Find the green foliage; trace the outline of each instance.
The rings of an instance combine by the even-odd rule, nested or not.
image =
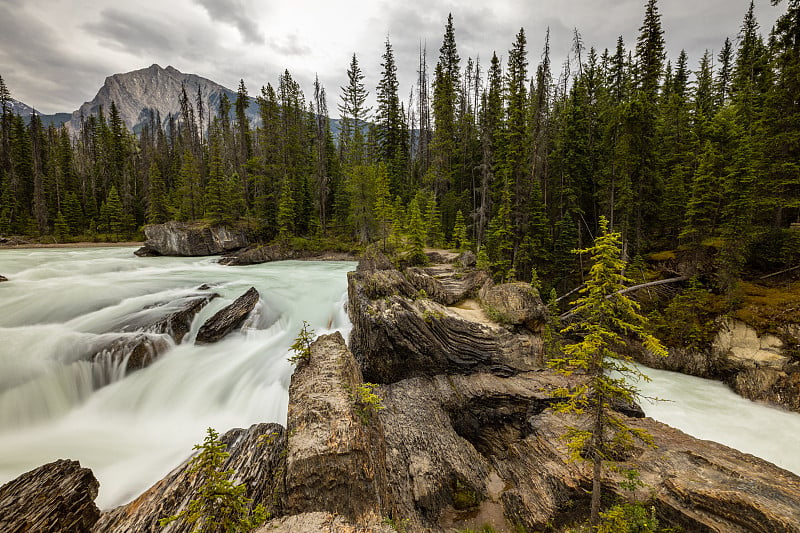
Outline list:
[[[408,533],[411,524],[411,520],[407,518],[402,518],[386,517],[383,519],[383,523],[399,533]]]
[[[479,506],[482,499],[480,493],[467,484],[459,480],[456,480],[453,487],[453,507],[457,510],[467,510],[474,509]]]
[[[309,324],[304,320],[302,327],[290,348],[293,353],[294,354],[287,359],[294,364],[300,364],[309,360],[311,356],[311,345],[314,339],[314,330],[309,328]]]
[[[693,278],[686,289],[670,301],[668,305],[662,310],[653,311],[650,316],[650,326],[655,335],[664,342],[666,346],[683,348],[693,351],[703,352],[710,349],[720,327],[717,317],[724,312],[724,300],[703,287],[699,280]]]
[[[659,523],[655,515],[655,507],[647,507],[642,504],[638,503],[624,503],[615,505],[605,511],[600,513],[601,521],[596,530],[599,533],[654,533],[665,531],[659,527]]]
[[[195,445],[193,449],[201,451],[189,463],[189,473],[198,475],[202,481],[195,498],[190,501],[185,509],[176,515],[161,519],[159,523],[162,527],[176,521],[193,524],[192,533],[236,533],[250,531],[261,525],[270,516],[261,504],[252,509],[253,500],[246,497],[247,487],[243,484],[234,484],[230,479],[234,474],[233,469],[223,470],[224,463],[230,454],[225,451],[225,446],[219,439],[218,433],[213,428],[208,428],[206,437],[202,444]]]
[[[354,402],[360,418],[363,424],[368,424],[375,413],[385,408],[382,404],[381,398],[373,391],[379,386],[377,384],[364,382],[358,385],[354,394]]]

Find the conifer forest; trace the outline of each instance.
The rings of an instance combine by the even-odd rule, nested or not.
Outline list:
[[[366,87],[357,54],[346,66],[349,81],[334,98],[319,80],[306,95],[288,70],[255,92],[240,83],[235,100],[223,98],[218,109],[205,109],[200,98],[183,90],[178,116],[153,116],[137,135],[127,129],[114,105],[82,120],[80,131],[43,125],[39,118],[11,114],[9,91],[0,78],[0,235],[48,236],[54,241],[137,238],[143,225],[171,220],[243,225],[264,241],[305,238],[362,244],[380,240],[397,247],[450,247],[473,250],[498,279],[538,280],[561,294],[574,286],[583,268],[573,251],[593,242],[602,215],[621,236],[628,259],[677,250],[713,250],[719,287],[747,272],[769,272],[784,268],[800,257],[800,0],[772,1],[784,11],[772,29],[760,28],[751,2],[735,37],[699,58],[667,57],[657,0],[647,0],[636,42],[585,43],[576,29],[570,55],[564,65],[551,64],[549,35],[510,34],[508,51],[489,52],[490,61],[459,57],[456,18],[447,19],[438,54],[422,48],[411,94],[400,94],[394,50],[388,38],[383,49],[358,52],[383,56],[378,86]],[[260,119],[251,123],[245,112],[255,101]]]

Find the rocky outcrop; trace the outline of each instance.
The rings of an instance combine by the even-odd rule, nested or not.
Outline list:
[[[515,334],[502,327],[465,320],[457,313],[430,299],[420,298],[414,300],[392,293],[394,289],[383,284],[396,280],[399,273],[376,271],[349,273],[348,306],[353,326],[350,338],[350,345],[362,369],[365,379],[380,383],[386,383],[411,377],[443,373],[470,373],[485,371],[509,376],[519,370],[539,368],[543,365],[540,337],[528,334]],[[374,299],[368,295],[387,293],[391,295]]]
[[[101,513],[93,502],[98,493],[99,485],[91,470],[81,467],[77,461],[57,460],[26,473],[0,487],[0,531],[12,533],[23,532],[53,532],[57,531],[81,533],[89,532]]]
[[[373,523],[365,526],[353,523],[342,516],[327,512],[309,512],[276,519],[269,522],[261,528],[257,529],[255,533],[395,533],[399,530],[382,523]]]
[[[126,332],[141,331],[158,334],[168,334],[176,344],[180,344],[185,336],[190,330],[194,318],[210,301],[219,296],[216,292],[178,299],[173,301],[160,303],[143,310],[143,314],[126,317],[119,327],[119,331]],[[166,313],[156,318],[152,318],[153,309]],[[204,286],[197,289],[199,291],[208,291],[210,287]]]
[[[490,280],[482,286],[478,295],[482,306],[489,316],[494,316],[498,322],[514,325],[523,325],[531,331],[541,332],[548,318],[547,308],[542,302],[537,290],[527,283],[505,283],[497,286]]]
[[[216,342],[235,329],[239,328],[257,304],[260,297],[258,291],[252,286],[251,288],[229,305],[219,311],[202,325],[197,334],[196,339],[196,343],[211,343]]]
[[[290,514],[318,511],[332,512],[360,524],[379,522],[389,511],[383,430],[373,406],[360,401],[359,387],[363,384],[361,373],[339,332],[316,339],[308,361],[301,361],[293,375],[289,391],[291,399],[287,416],[288,445],[286,479],[287,509]]]
[[[226,446],[226,450],[230,455],[222,468],[235,470],[237,483],[244,483],[247,487],[247,497],[253,499],[253,505],[264,505],[271,514],[281,514],[284,504],[283,474],[285,470],[286,435],[282,426],[275,424],[256,424],[247,429],[235,429],[227,432],[220,439]],[[96,533],[136,533],[148,531],[171,533],[189,533],[194,526],[181,522],[174,522],[163,528],[157,524],[160,519],[180,513],[195,495],[202,481],[199,476],[188,473],[188,460],[181,465],[132,502],[103,514],[91,530]]]
[[[353,255],[348,253],[312,250],[293,249],[279,244],[270,244],[253,246],[231,253],[220,259],[219,263],[225,265],[240,266],[285,260],[353,260]]]
[[[200,256],[217,255],[240,249],[249,245],[249,239],[245,231],[229,228],[225,226],[209,226],[201,224],[171,221],[164,224],[147,225],[144,229],[146,239],[144,246],[135,252],[138,256],[150,256],[154,255],[171,256]]]
[[[451,306],[468,298],[473,297],[489,278],[488,274],[484,271],[472,269],[458,268],[453,264],[438,264],[422,268],[411,267],[404,270],[405,277],[417,291],[423,291],[427,297],[445,306]]]

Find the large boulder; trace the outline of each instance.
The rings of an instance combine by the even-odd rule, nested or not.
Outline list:
[[[253,500],[252,506],[261,504],[274,515],[281,515],[283,507],[286,437],[283,426],[263,423],[254,425],[247,429],[233,429],[221,436],[219,440],[226,445],[226,452],[230,454],[221,468],[235,470],[236,482],[245,484],[247,488],[246,496]],[[160,519],[178,514],[185,509],[189,501],[195,497],[202,482],[201,477],[190,473],[188,459],[132,502],[103,513],[92,531],[96,533],[137,533],[141,532],[188,533],[193,530],[194,525],[176,521],[163,528],[157,523]]]
[[[211,343],[216,342],[228,334],[235,329],[239,328],[256,305],[260,297],[258,292],[253,286],[231,304],[218,312],[204,323],[199,330],[196,337],[196,343]]]
[[[479,297],[482,306],[488,315],[499,322],[512,325],[523,325],[532,331],[540,332],[548,319],[547,308],[542,302],[537,290],[528,283],[520,282],[495,285],[492,281],[488,281],[480,290]]]
[[[247,232],[220,225],[212,226],[196,223],[188,223],[171,221],[163,224],[148,225],[144,229],[146,240],[143,247],[135,252],[138,256],[200,256],[217,255],[240,249],[249,245],[249,240]]]
[[[89,532],[100,516],[100,512],[94,502],[100,486],[90,469],[84,468],[76,461],[62,459],[39,467],[22,475],[0,487],[0,532],[53,532],[58,531],[80,533]]]
[[[373,407],[360,401],[359,389],[363,382],[361,373],[341,334],[337,333],[320,337],[313,343],[309,360],[299,362],[293,375],[289,390],[290,400],[287,419],[288,445],[286,477],[286,487],[288,510],[290,514],[325,511],[341,515],[351,521],[362,524],[378,522],[389,510],[383,429]]]

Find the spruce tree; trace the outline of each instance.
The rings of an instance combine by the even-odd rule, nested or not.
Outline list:
[[[365,105],[368,95],[363,82],[364,76],[360,68],[356,54],[353,54],[347,73],[348,79],[348,86],[342,87],[341,102],[338,107],[341,119],[340,126],[340,148],[342,161],[348,165],[361,164],[365,162],[365,148],[364,129],[368,121],[371,108]]]
[[[586,384],[562,392],[568,399],[555,406],[556,411],[576,416],[576,424],[569,427],[565,435],[572,460],[589,460],[593,466],[593,482],[590,515],[592,525],[598,525],[601,499],[603,463],[614,461],[620,452],[631,446],[636,439],[652,446],[652,437],[643,430],[629,426],[623,418],[614,411],[614,405],[631,404],[638,398],[638,390],[631,383],[631,378],[647,378],[632,365],[632,358],[620,348],[630,339],[641,340],[645,349],[657,355],[666,356],[666,350],[656,338],[646,332],[646,318],[640,312],[639,304],[619,292],[630,280],[624,276],[626,263],[621,258],[621,235],[609,231],[609,222],[603,216],[600,220],[600,233],[591,247],[575,252],[590,255],[592,266],[574,310],[574,320],[561,330],[561,334],[576,341],[564,346],[562,355],[551,358],[548,365],[568,375],[578,371],[586,376]]]

